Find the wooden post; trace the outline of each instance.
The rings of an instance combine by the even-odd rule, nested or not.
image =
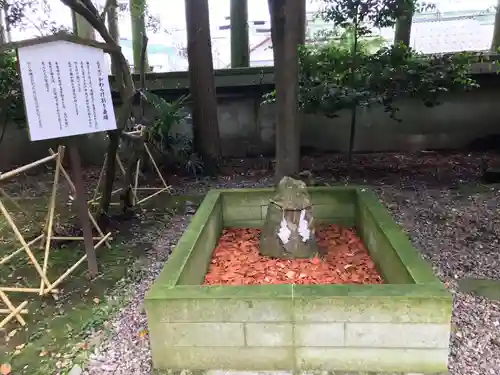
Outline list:
[[[81,222],[84,240],[84,243],[87,256],[88,267],[91,277],[95,277],[98,272],[98,266],[94,247],[92,230],[88,212],[88,208],[86,194],[83,181],[81,164],[78,146],[74,138],[69,140],[69,149],[71,168],[73,174],[73,178],[75,186],[75,199],[79,217]]]
[[[249,37],[248,22],[248,9],[247,0],[231,0],[230,4],[231,48],[231,68],[246,67],[250,67]]]

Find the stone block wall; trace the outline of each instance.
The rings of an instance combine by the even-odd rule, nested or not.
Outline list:
[[[383,262],[384,257],[399,262],[397,269],[403,268],[406,279],[387,272],[387,284],[365,285],[287,285],[205,286],[201,285],[215,243],[222,228],[232,225],[246,226],[262,222],[269,199],[273,194],[273,189],[223,189],[209,192],[158,279],[145,299],[154,368],[162,370],[183,370],[292,371],[296,372],[331,371],[335,374],[364,375],[439,374],[447,371],[452,303],[452,296],[440,283],[372,193],[360,188],[310,188],[312,199],[318,214],[328,220],[341,218],[366,227],[362,232],[367,237],[371,231],[380,230],[380,237],[369,244],[378,255],[379,266],[383,271],[397,263]]]
[[[356,152],[411,151],[430,149],[458,149],[464,147],[477,138],[499,133],[497,124],[500,120],[500,113],[497,108],[498,87],[485,87],[470,93],[454,95],[444,98],[444,104],[433,108],[426,108],[420,103],[413,101],[400,102],[399,122],[390,119],[383,109],[359,109],[358,122],[354,147]],[[275,132],[275,108],[271,105],[261,106],[259,96],[249,94],[245,96],[237,95],[219,98],[218,109],[222,155],[228,157],[242,157],[274,154]],[[301,143],[304,148],[330,152],[346,152],[349,144],[350,124],[348,111],[339,113],[339,117],[331,119],[316,115],[306,115],[301,133]],[[0,147],[0,170],[14,164],[27,163],[47,155],[47,145],[55,143],[45,142],[31,143],[27,132],[12,125]],[[102,163],[107,145],[103,134],[90,137],[80,137],[82,158],[83,163],[96,164]],[[187,126],[179,126],[174,129],[176,133],[192,136],[192,130]]]
[[[278,286],[274,292],[280,292],[280,300],[258,299],[222,299],[213,300],[175,299],[162,304],[158,302],[154,308],[160,314],[153,326],[154,332],[153,355],[155,367],[170,369],[203,369],[226,368],[234,370],[288,370],[293,369],[303,371],[318,369],[346,371],[402,372],[410,370],[416,373],[432,373],[445,372],[447,365],[451,312],[447,298],[415,298],[403,296],[390,299],[378,296],[357,298],[347,297],[315,297],[311,288],[296,286]]]
[[[274,193],[274,189],[261,189],[259,194],[253,193],[246,196],[239,191],[243,189],[237,189],[233,195],[230,191],[222,195],[223,213],[223,218],[225,227],[260,227],[266,218],[268,204]],[[356,199],[354,190],[339,190],[338,194],[332,194],[324,189],[315,189],[310,192],[313,205],[313,213],[317,222],[336,222],[344,225],[351,226],[355,224],[355,203]]]

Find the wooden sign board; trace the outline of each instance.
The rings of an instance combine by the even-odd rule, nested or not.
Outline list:
[[[30,138],[34,141],[88,134],[116,129],[116,121],[112,101],[104,53],[102,49],[62,40],[45,43],[19,47],[17,51]]]

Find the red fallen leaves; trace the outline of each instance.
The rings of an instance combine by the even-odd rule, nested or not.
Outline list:
[[[318,258],[308,259],[286,260],[266,258],[259,255],[259,229],[225,229],[212,255],[212,260],[208,271],[205,277],[204,285],[241,285],[264,284],[379,284],[383,283],[382,279],[362,242],[353,231],[336,225],[327,225],[316,230],[317,241],[318,247],[322,249],[325,255],[323,259]]]

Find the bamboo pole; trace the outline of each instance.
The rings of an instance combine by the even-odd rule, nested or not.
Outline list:
[[[94,204],[92,205],[98,204],[98,202],[101,198],[103,196],[99,195],[95,198],[92,198],[94,199],[88,201],[89,204]],[[113,191],[112,191],[111,195],[114,195],[119,192],[123,190],[123,188],[119,188]]]
[[[164,188],[148,196],[137,202],[137,205],[141,204],[154,197],[170,189],[170,187],[166,187],[168,188]]]
[[[126,171],[121,160],[121,159],[117,153],[116,158],[116,160],[119,167],[123,175],[126,176]]]
[[[76,195],[76,188],[71,178],[65,169],[61,164],[60,169],[61,167],[61,172],[65,178],[69,186],[72,193]],[[97,231],[100,236],[99,238],[95,237],[94,239],[99,239],[105,236],[97,222],[89,209],[88,212],[89,217],[91,222]],[[53,239],[65,240],[69,240],[71,238],[69,237],[53,237]],[[109,248],[111,248],[111,246],[107,240],[105,245]],[[49,153],[53,153],[53,149],[49,149]],[[83,237],[72,237],[75,238],[82,239],[83,241]]]
[[[15,311],[16,309],[7,296],[4,291],[0,291],[0,298],[7,307],[9,309],[5,310],[6,309],[0,310],[0,313],[11,313]],[[23,326],[27,324],[26,323],[22,316],[20,314],[24,311],[27,313],[27,310],[23,310],[16,314],[15,316],[16,320]]]
[[[87,202],[90,204],[95,205],[99,203],[97,203],[101,198],[102,197],[99,191],[104,171],[105,165],[107,158],[107,154],[106,154],[104,163],[102,168],[101,169],[100,175],[98,180],[98,184],[94,192],[94,195],[92,199]],[[126,177],[126,171],[121,159],[117,153],[116,157],[116,161],[122,174]],[[120,192],[124,189],[123,188],[119,188],[111,192],[112,196],[119,192]],[[131,186],[132,193],[134,197],[135,201],[136,200],[138,199],[136,193]],[[118,204],[114,203],[110,203],[110,205],[120,205]]]
[[[135,131],[126,132],[127,135],[142,135],[143,131],[141,130],[133,130]]]
[[[122,162],[121,159],[118,154],[116,156],[117,160],[117,164],[118,164],[121,171],[123,175],[124,176],[128,175],[127,174]],[[137,200],[138,199],[136,193],[133,188],[134,187],[130,185],[130,188],[132,192],[132,194],[135,200]]]
[[[137,190],[139,181],[140,167],[141,161],[140,157],[137,161],[135,175],[134,187],[133,191],[135,192],[133,199],[133,205],[136,205],[137,203]]]
[[[18,254],[24,250],[24,249],[25,248],[21,247],[19,248],[10,254],[0,259],[0,265],[4,265],[5,264],[11,259]],[[40,235],[34,239],[28,242],[27,245],[30,246],[44,237],[44,234],[42,234]]]
[[[19,174],[35,167],[42,164],[55,159],[58,155],[51,155],[28,164],[20,167],[16,169],[4,173],[0,173],[0,181],[3,181]]]
[[[30,218],[30,216],[17,202],[2,189],[0,187],[0,194],[6,199],[12,203],[16,208],[17,209],[23,213],[26,217]]]
[[[39,292],[39,288],[34,288],[14,287],[0,287],[0,291],[8,292],[21,293],[34,293],[38,294]],[[59,293],[59,289],[51,289],[51,293],[55,294]]]
[[[53,183],[51,196],[49,206],[49,213],[48,224],[46,230],[46,238],[43,265],[42,271],[45,277],[47,273],[48,263],[50,253],[51,239],[53,228],[54,216],[56,203],[57,193],[57,189],[59,184],[59,180],[61,164],[63,153],[62,149],[59,148],[58,156],[56,160],[56,168]],[[44,287],[44,283],[41,279],[40,286],[40,295],[43,295]]]
[[[9,213],[6,209],[2,201],[0,199],[0,210],[3,215],[13,230],[15,235],[20,243],[22,244],[23,248],[39,274],[42,279],[49,287],[50,283],[45,275],[37,260],[34,256],[28,245],[13,220]]]
[[[85,238],[81,237],[68,237],[60,236],[56,236],[51,238],[53,239],[51,240],[69,241],[81,241]],[[92,238],[95,240],[100,240],[105,236],[103,235],[104,236],[94,237]]]
[[[145,143],[145,148],[152,163],[165,188],[170,188],[164,179],[150,151],[148,146]]]
[[[82,263],[86,260],[88,254],[84,254],[80,260],[79,260],[62,275],[55,281],[45,290],[45,294],[50,293],[54,287],[55,287],[61,283],[67,277]],[[100,240],[94,247],[95,250],[110,237],[111,233],[107,233],[105,237]]]
[[[92,202],[96,200],[98,195],[99,195],[99,190],[101,185],[102,179],[104,175],[105,167],[107,160],[108,156],[106,152],[105,157],[102,167],[100,171],[99,177],[97,183],[97,185],[95,189],[93,197],[89,202]]]
[[[0,328],[4,327],[5,325],[21,311],[25,308],[28,303],[28,301],[24,301],[13,311],[3,320],[0,323]]]
[[[6,309],[0,309],[0,314],[8,314],[12,312],[12,310]],[[19,314],[28,314],[29,312],[29,310],[28,309],[24,309],[20,311]],[[22,320],[22,317],[21,318]]]

